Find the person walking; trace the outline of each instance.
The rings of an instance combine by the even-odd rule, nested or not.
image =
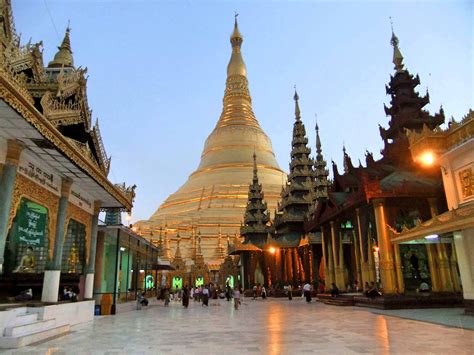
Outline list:
[[[205,285],[202,290],[202,306],[208,306],[209,294],[209,290],[207,285]]]
[[[164,292],[163,290],[164,304],[166,306],[168,306],[170,302],[170,292],[169,288],[165,287]]]
[[[303,288],[304,295],[306,299],[306,302],[309,303],[311,302],[311,286],[308,281],[306,283]]]
[[[182,304],[185,309],[187,309],[189,305],[189,291],[187,287],[187,285],[185,285],[182,290]]]
[[[234,306],[235,310],[238,310],[240,303],[241,294],[241,290],[239,285],[237,285],[237,287],[233,289]]]
[[[266,290],[264,286],[262,286],[261,290],[261,294],[262,300],[265,300],[267,295]]]
[[[293,297],[292,292],[292,288],[291,284],[288,284],[287,289],[288,295],[288,299],[291,301]]]
[[[255,300],[257,296],[257,285],[254,284],[253,289],[253,300]]]

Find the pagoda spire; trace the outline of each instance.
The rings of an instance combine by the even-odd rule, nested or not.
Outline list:
[[[240,229],[241,234],[244,238],[244,243],[252,243],[260,247],[265,243],[269,230],[268,223],[270,219],[267,210],[267,205],[264,201],[264,194],[262,190],[262,186],[259,182],[258,178],[257,159],[255,152],[253,154],[253,177],[252,182],[249,186],[248,199],[246,209],[244,215],[244,221]]]
[[[171,259],[171,251],[169,243],[168,234],[168,229],[166,224],[165,226],[164,237],[163,246],[162,259],[166,261],[170,261]]]
[[[380,135],[384,142],[384,147],[381,152],[386,161],[399,166],[408,166],[412,165],[412,160],[405,158],[410,155],[408,140],[405,133],[406,129],[413,131],[420,132],[426,124],[431,130],[443,123],[445,118],[442,109],[436,114],[432,115],[423,108],[430,102],[429,93],[422,96],[414,89],[420,84],[420,79],[418,75],[411,75],[408,70],[403,69],[403,57],[398,47],[399,41],[393,30],[393,25],[392,30],[391,43],[394,49],[393,56],[393,62],[395,66],[396,73],[390,77],[390,81],[386,88],[386,93],[391,96],[390,107],[384,106],[385,114],[391,118],[387,130],[379,126]]]
[[[324,159],[322,152],[322,146],[319,134],[319,127],[316,121],[315,131],[316,129],[316,159],[314,165],[315,176],[314,185],[314,195],[315,201],[321,199],[328,197],[328,185],[329,187],[328,178],[329,172],[326,167],[327,163]]]
[[[72,54],[70,38],[70,33],[71,29],[68,23],[64,38],[61,44],[58,48],[58,52],[55,55],[53,60],[49,62],[48,67],[49,68],[73,67],[74,67],[74,63]]]
[[[295,105],[295,118],[298,122],[300,120],[301,116],[301,114],[299,106],[299,98],[298,94],[296,90],[296,85],[295,88],[295,93],[293,99],[294,97]]]
[[[178,231],[177,238],[177,244],[174,259],[173,261],[176,262],[177,260],[181,260],[182,258],[181,254],[180,247],[181,238],[179,233]]]
[[[398,46],[399,42],[398,38],[395,34],[393,28],[393,23],[391,20],[392,35],[391,39],[391,43],[393,47],[393,64],[395,65],[394,69],[398,72],[402,71],[404,66],[403,63],[403,59],[404,59]]]
[[[231,57],[227,67],[227,74],[226,87],[223,102],[223,111],[216,127],[225,127],[231,125],[239,125],[252,126],[260,128],[252,109],[252,101],[248,87],[247,72],[246,66],[242,56],[241,49],[243,38],[239,30],[237,19],[238,14],[236,14],[234,24],[234,29],[230,39],[232,50]]]
[[[216,250],[216,257],[220,259],[224,258],[225,256],[225,251],[222,242],[222,233],[221,226],[219,223],[219,229],[217,245]]]
[[[299,234],[303,232],[302,222],[312,203],[314,183],[314,172],[313,168],[314,162],[310,157],[311,149],[307,146],[308,142],[305,127],[301,119],[301,114],[299,106],[299,96],[295,88],[295,93],[293,98],[295,102],[295,121],[293,127],[293,132],[291,158],[289,166],[291,172],[288,176],[288,182],[282,191],[281,197],[274,223],[277,234],[282,234],[295,232]]]
[[[201,246],[201,233],[199,230],[198,234],[197,239],[196,258],[201,257],[203,257]]]

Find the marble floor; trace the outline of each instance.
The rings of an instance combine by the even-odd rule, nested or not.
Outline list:
[[[208,309],[193,301],[186,311],[177,302],[168,307],[154,305],[144,309],[112,316],[97,317],[93,322],[73,327],[71,334],[42,343],[16,350],[6,350],[5,354],[219,354],[225,355],[253,353],[270,354],[290,354],[309,353],[332,354],[409,354],[413,353],[454,354],[474,354],[474,331],[402,318],[392,315],[378,314],[369,309],[350,307],[338,307],[315,303],[307,304],[300,299],[289,301],[281,299],[261,301],[245,300],[238,312],[226,301],[212,301]]]

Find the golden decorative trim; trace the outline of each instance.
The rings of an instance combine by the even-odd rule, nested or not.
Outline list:
[[[112,196],[123,205],[125,210],[130,211],[132,207],[133,202],[126,197],[120,190],[111,183],[99,168],[90,162],[87,158],[83,157],[71,143],[39,112],[23,93],[19,91],[18,85],[9,80],[4,70],[0,67],[0,97],[24,118],[28,122],[34,126],[39,132],[42,135],[56,146],[58,150],[65,154],[68,158],[84,171],[100,185]]]
[[[86,256],[85,265],[89,265],[89,263],[91,232],[92,217],[90,214],[69,202],[67,208],[65,233],[67,233],[67,227],[71,219],[83,224],[85,226],[86,236]]]
[[[474,175],[473,170],[471,167],[464,169],[459,172],[459,181],[460,181],[463,200],[465,200],[474,196]]]
[[[7,147],[6,164],[17,166],[18,166],[21,154],[25,146],[24,143],[18,140],[14,139],[9,139],[7,143]]]
[[[17,173],[14,189],[7,230],[10,230],[19,205],[22,198],[26,198],[45,207],[48,211],[48,228],[49,250],[49,256],[52,257],[53,253],[56,228],[57,214],[59,202],[59,198],[56,195],[25,177]]]

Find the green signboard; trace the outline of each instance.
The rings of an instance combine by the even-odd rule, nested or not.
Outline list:
[[[204,280],[202,276],[197,276],[199,277],[196,277],[195,285],[196,287],[203,286],[204,284]]]
[[[172,287],[174,289],[181,289],[182,287],[182,285],[183,281],[181,277],[175,277],[173,278]]]
[[[16,221],[17,225],[16,234],[17,240],[19,244],[25,244],[32,247],[41,246],[44,244],[48,210],[42,206],[27,200],[22,200],[17,214]]]

